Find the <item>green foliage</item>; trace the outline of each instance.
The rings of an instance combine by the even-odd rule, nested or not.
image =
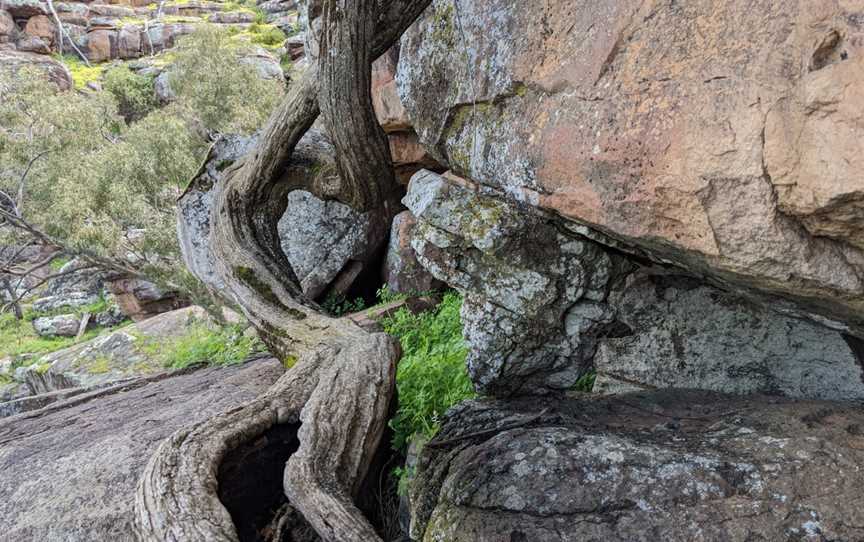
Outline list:
[[[431,438],[440,428],[440,419],[446,410],[460,401],[474,397],[475,393],[466,371],[465,361],[468,351],[462,336],[462,328],[459,313],[463,301],[457,293],[447,293],[437,310],[414,315],[404,308],[382,321],[386,331],[399,339],[403,350],[403,355],[397,370],[397,383],[399,402],[397,413],[389,423],[394,432],[393,449],[404,451],[412,434],[421,433]]]
[[[573,388],[575,391],[588,392],[592,392],[596,378],[596,372],[592,370],[586,373],[580,377],[574,385]]]
[[[105,71],[103,88],[112,94],[117,101],[119,112],[128,122],[140,119],[157,107],[154,91],[154,78],[135,73],[125,66],[116,66]]]
[[[253,354],[262,350],[263,346],[256,337],[245,334],[243,328],[238,325],[217,326],[201,321],[195,321],[189,324],[187,332],[181,336],[173,339],[149,339],[141,346],[145,353],[167,368],[180,369],[199,363],[214,365],[228,365],[242,363]]]
[[[71,75],[73,80],[74,88],[78,90],[83,90],[87,88],[87,84],[93,82],[98,82],[101,78],[104,70],[104,66],[93,64],[88,66],[77,56],[70,54],[61,56],[57,55],[57,59],[65,64]]]
[[[259,127],[279,102],[284,92],[284,83],[277,80],[265,80],[258,76],[255,66],[242,62],[244,44],[234,40],[228,32],[210,24],[201,24],[195,32],[182,40],[175,54],[175,60],[170,69],[170,83],[179,103],[189,117],[198,120],[206,129],[227,133],[251,133]]]
[[[331,293],[322,301],[321,306],[326,312],[334,316],[341,316],[360,311],[366,308],[366,302],[361,298],[357,298],[353,300],[348,300],[344,295],[340,294],[335,295]]]
[[[282,46],[286,40],[286,36],[282,30],[274,25],[256,23],[249,26],[248,32],[251,34],[251,42],[255,44],[261,45],[267,48],[277,48]]]
[[[37,334],[28,320],[17,320],[12,313],[0,313],[0,358],[9,357],[13,359],[23,354],[47,354],[76,344],[75,338],[59,337],[42,337]],[[94,329],[85,333],[81,341],[90,340],[100,333]]]

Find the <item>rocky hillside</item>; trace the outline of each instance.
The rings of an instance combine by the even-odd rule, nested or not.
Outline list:
[[[150,539],[178,513],[188,526],[207,514],[204,529],[229,527],[224,540],[337,540],[329,523],[303,510],[309,478],[341,489],[347,517],[355,503],[375,533],[355,540],[475,541],[678,540],[859,540],[864,407],[864,190],[861,172],[864,4],[855,1],[519,2],[512,0],[434,0],[395,45],[371,64],[371,106],[389,149],[397,203],[385,213],[340,200],[347,176],[331,118],[308,123],[267,186],[267,205],[227,222],[225,216],[252,201],[230,190],[280,134],[215,134],[200,167],[176,200],[180,251],[187,270],[252,321],[265,345],[299,344],[300,356],[272,348],[279,361],[257,359],[241,367],[180,374],[142,370],[127,392],[118,387],[139,349],[112,349],[109,376],[95,377],[62,353],[17,376],[29,388],[0,425],[0,473],[32,451],[35,465],[0,490],[0,526],[22,539]],[[130,60],[159,73],[153,33],[163,47],[204,19],[253,44],[272,24],[293,37],[262,50],[286,67],[297,111],[308,74],[327,67],[318,38],[329,13],[317,2],[238,5],[196,2],[139,6],[56,4],[57,18],[37,2],[6,0],[5,58],[53,66],[55,80],[64,69],[44,54],[59,47],[56,18],[71,28],[70,38],[90,61]],[[75,490],[52,519],[44,515],[51,501],[26,486],[48,487],[58,475],[42,427],[79,424],[109,444],[116,460],[97,463],[111,481]],[[348,446],[372,417],[364,406],[388,393],[387,378],[367,366],[377,353],[362,342],[384,329],[403,346],[385,446],[361,460],[368,441]],[[126,336],[168,336],[182,326],[176,311],[147,320]],[[92,479],[94,444],[77,440],[73,450],[81,478]],[[103,425],[90,426],[84,405],[120,412]],[[141,433],[133,453],[155,457],[146,468],[115,436]],[[225,412],[204,415],[198,401],[217,393]],[[415,293],[446,290],[443,303],[433,311]],[[255,239],[265,265],[251,258],[237,230]],[[172,501],[185,485],[196,508],[199,517]],[[130,406],[164,422],[146,431]],[[285,481],[250,489],[240,475]],[[175,389],[199,394],[159,407]],[[214,457],[202,442],[219,451],[211,474],[194,473]],[[314,393],[334,381],[346,386],[322,398]],[[313,398],[302,408],[291,406],[297,389]],[[154,481],[154,472],[172,472],[182,483]],[[96,506],[106,494],[119,504],[108,512]],[[351,341],[324,343],[348,328]],[[328,412],[350,413],[354,420],[325,418]],[[276,108],[276,124],[296,112]],[[182,427],[189,408],[195,411],[195,425]],[[327,109],[326,94],[315,95],[316,108]],[[43,325],[81,329],[61,319]],[[274,227],[260,228],[274,209]]]

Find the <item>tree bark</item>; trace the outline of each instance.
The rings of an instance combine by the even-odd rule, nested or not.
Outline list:
[[[233,541],[238,539],[229,515],[218,499],[216,474],[224,453],[276,424],[303,422],[298,434],[300,446],[287,463],[284,479],[285,494],[325,541],[379,541],[378,535],[353,502],[386,425],[387,409],[393,394],[396,362],[400,354],[397,341],[384,334],[366,332],[348,319],[335,319],[321,313],[317,305],[303,295],[295,275],[280,246],[276,225],[285,209],[285,194],[296,189],[308,190],[319,197],[339,200],[363,211],[378,209],[383,222],[390,219],[396,207],[396,186],[386,137],[378,125],[371,105],[371,61],[383,54],[431,2],[427,0],[323,0],[309,9],[321,13],[321,56],[293,86],[264,128],[256,149],[230,168],[214,188],[209,241],[215,265],[214,276],[199,278],[219,287],[219,293],[240,307],[273,353],[283,359],[299,355],[300,361],[265,394],[244,406],[177,433],[161,445],[142,476],[136,500],[136,526],[143,541]],[[338,187],[317,179],[302,181],[281,179],[298,141],[311,127],[321,111],[334,146],[340,181]]]

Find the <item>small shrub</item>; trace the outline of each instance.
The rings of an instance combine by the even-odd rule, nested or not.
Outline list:
[[[575,391],[586,392],[592,392],[596,378],[596,372],[592,370],[585,374],[580,377],[574,385],[573,388]]]
[[[262,46],[266,48],[277,48],[282,46],[286,40],[286,36],[283,31],[274,25],[253,23],[248,30],[251,35],[251,42]]]
[[[397,413],[389,423],[394,432],[393,448],[404,452],[412,435],[421,433],[430,438],[439,430],[441,417],[451,406],[475,396],[472,384],[468,377],[465,362],[468,350],[463,340],[460,313],[462,299],[457,293],[447,293],[436,310],[415,315],[404,308],[381,321],[385,330],[400,340],[403,352],[397,371],[397,384],[399,403]]]
[[[153,78],[135,73],[125,66],[117,66],[105,71],[103,88],[114,96],[118,105],[118,111],[129,123],[141,118],[157,107],[157,103],[154,92],[154,82]]]
[[[333,295],[334,294],[330,294],[322,301],[321,306],[325,311],[333,316],[341,316],[360,311],[366,308],[365,301],[361,298],[357,298],[353,300],[349,300],[342,294]]]

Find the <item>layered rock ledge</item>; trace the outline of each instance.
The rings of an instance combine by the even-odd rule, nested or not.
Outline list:
[[[861,487],[864,481],[864,412],[860,405],[791,400],[764,396],[738,397],[693,390],[667,390],[597,398],[586,395],[507,401],[472,401],[452,410],[441,432],[424,448],[410,492],[413,506],[411,539],[429,542],[572,542],[588,540],[673,541],[724,540],[860,540],[864,535]]]

